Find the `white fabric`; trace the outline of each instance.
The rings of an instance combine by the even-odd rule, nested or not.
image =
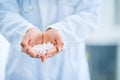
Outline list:
[[[5,80],[90,80],[88,67],[85,54],[85,46],[84,42],[91,32],[93,32],[97,27],[97,18],[98,14],[99,2],[98,0],[38,0],[1,0],[0,3],[0,31],[5,38],[10,42],[10,49],[8,61],[7,63]],[[49,27],[55,28],[59,30],[63,38],[65,45],[65,46],[64,50],[57,55],[49,59],[44,63],[40,62],[40,60],[29,57],[28,55],[21,51],[21,47],[20,44],[23,37],[26,31],[32,27],[36,27],[43,31]]]

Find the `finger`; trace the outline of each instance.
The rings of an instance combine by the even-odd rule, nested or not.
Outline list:
[[[57,44],[56,47],[58,52],[62,51],[63,49],[63,44]]]
[[[56,41],[57,45],[56,45],[58,52],[62,51],[63,49],[64,43],[62,37],[58,36],[56,39]]]
[[[25,52],[33,58],[37,58],[38,56],[38,54],[33,51],[31,47],[29,47],[27,51]],[[40,57],[40,54],[39,55]]]
[[[42,56],[41,52],[40,54],[39,52],[37,55],[37,58],[41,58]]]
[[[45,56],[47,57],[45,58],[49,58],[55,56],[58,52],[56,48],[56,46],[53,47],[53,48],[47,51]]]
[[[44,62],[45,62],[46,59],[54,56],[57,52],[57,50],[53,49],[50,50],[45,53],[47,54],[43,54],[41,58],[41,61]]]
[[[25,53],[28,48],[29,38],[28,37],[24,37],[21,43],[21,47],[22,45],[24,52],[25,50]]]
[[[45,62],[45,61],[47,57],[44,55],[41,57],[41,61],[44,62]]]

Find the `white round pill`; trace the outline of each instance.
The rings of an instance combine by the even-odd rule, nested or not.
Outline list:
[[[34,52],[35,50],[35,52],[44,54],[49,50],[53,48],[55,46],[50,42],[45,43],[36,45],[35,44],[32,48]]]

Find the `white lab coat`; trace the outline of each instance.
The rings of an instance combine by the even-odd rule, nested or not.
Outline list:
[[[90,33],[94,31],[97,27],[97,18],[98,14],[99,2],[98,0],[0,0],[0,31],[6,38],[10,43],[11,44],[10,49],[9,56],[6,68],[6,80],[90,80],[88,66],[86,59],[85,52],[85,46],[84,42]],[[44,31],[47,27],[51,27],[55,28],[59,30],[63,38],[65,46],[64,45],[64,50],[55,56],[49,59],[44,63],[41,62],[40,59],[37,59],[29,57],[28,55],[21,51],[21,47],[20,44],[25,32],[33,26],[35,26],[41,30],[42,31]]]

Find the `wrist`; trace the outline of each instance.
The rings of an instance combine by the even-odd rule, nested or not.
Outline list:
[[[49,27],[44,31],[54,30],[59,31],[57,29],[50,27]]]
[[[38,28],[34,27],[29,28],[26,32],[27,33],[30,31],[34,31],[35,30],[41,32]]]

